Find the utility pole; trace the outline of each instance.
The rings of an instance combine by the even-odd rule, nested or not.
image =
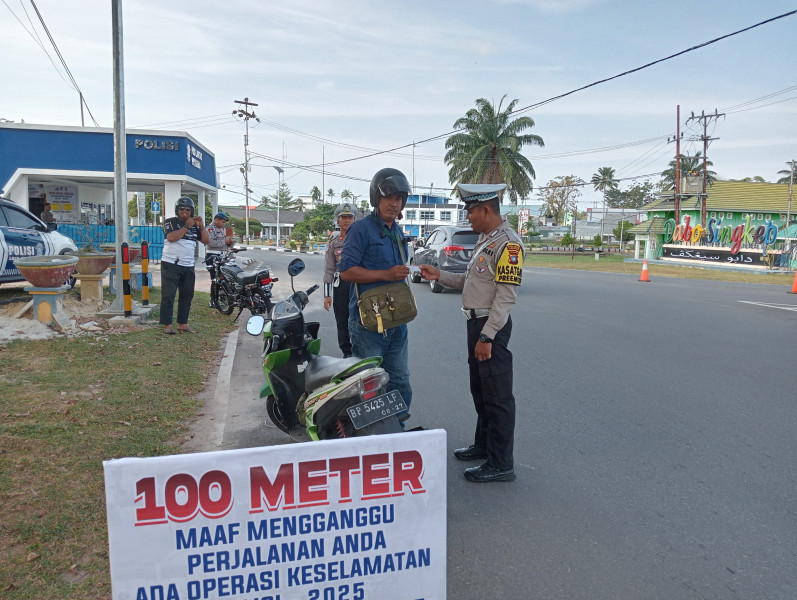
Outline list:
[[[668,138],[668,142],[675,141],[676,143],[675,170],[675,196],[674,200],[675,218],[676,225],[680,223],[680,210],[681,188],[681,161],[680,142],[682,138],[682,135],[680,131],[680,105],[677,105],[676,130],[676,135],[674,140]]]
[[[245,160],[243,170],[245,189],[245,199],[246,203],[245,210],[245,231],[246,243],[249,244],[249,213],[250,215],[249,195],[250,191],[248,181],[248,176],[250,169],[249,165],[248,142],[248,123],[249,119],[253,118],[258,122],[260,122],[254,111],[250,111],[249,107],[259,106],[258,104],[249,101],[248,97],[245,97],[244,101],[233,101],[236,103],[245,107],[235,109],[232,114],[244,119],[246,130],[244,140]]]
[[[793,192],[793,185],[795,166],[797,163],[793,160],[786,163],[790,165],[789,191],[786,224],[786,237],[787,249],[791,249],[791,238],[789,235],[789,230],[791,218],[791,212]]]
[[[702,110],[700,116],[694,116],[694,112],[687,121],[696,120],[702,123],[704,131],[700,139],[703,141],[703,169],[701,202],[701,223],[702,227],[706,228],[707,194],[707,150],[709,142],[720,138],[709,138],[707,132],[708,123],[713,119],[717,119],[721,116],[725,117],[725,113],[718,113],[715,108],[715,113],[706,115]]]

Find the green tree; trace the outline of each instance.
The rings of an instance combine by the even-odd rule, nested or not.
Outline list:
[[[454,123],[454,128],[461,131],[448,138],[445,145],[447,151],[444,159],[449,168],[449,180],[452,184],[461,183],[507,183],[509,190],[510,201],[515,205],[519,198],[527,198],[533,188],[533,180],[536,176],[532,163],[521,153],[524,146],[544,146],[543,139],[538,135],[522,133],[536,126],[534,120],[527,116],[513,118],[513,112],[518,100],[513,100],[502,110],[505,94],[496,108],[485,98],[476,99],[476,108],[471,109]]]
[[[604,203],[606,203],[606,193],[611,190],[618,190],[618,182],[615,175],[615,169],[611,167],[601,167],[592,177],[590,182],[593,186],[594,190],[603,193]]]
[[[690,173],[697,175],[702,174],[703,166],[702,153],[698,151],[694,156],[684,155],[679,155],[680,163],[680,172],[682,177]],[[675,158],[668,163],[668,169],[662,172],[658,187],[663,191],[675,190],[676,170],[677,164]],[[713,166],[713,162],[708,159],[706,163],[707,171],[706,181],[707,187],[711,186],[716,180],[716,172],[707,168]]]
[[[231,216],[227,227],[232,227],[235,234],[242,239],[246,234],[246,223],[245,219],[239,219]],[[256,219],[249,217],[249,231],[250,237],[253,236],[258,237],[262,230],[262,224]]]
[[[145,193],[144,196],[145,199],[144,204],[145,208],[144,223],[139,224],[147,224],[154,223],[154,216],[151,210],[151,205],[153,197],[153,193]],[[131,218],[135,218],[139,217],[137,203],[139,196],[137,192],[128,203],[128,216]],[[160,209],[163,210],[163,205]]]
[[[340,193],[340,198],[343,200],[349,200],[353,199],[353,195],[351,191],[347,189],[345,189]]]
[[[317,186],[313,186],[310,192],[311,197],[314,205],[318,205],[323,199],[323,195],[321,191]]]
[[[261,207],[267,210],[276,211],[278,206],[280,211],[303,211],[303,205],[299,198],[293,198],[289,187],[284,181],[279,184],[278,191],[270,196],[262,196]]]
[[[577,212],[577,200],[582,194],[582,187],[586,184],[582,179],[574,175],[567,176],[560,176],[552,180],[543,188],[538,189],[537,196],[543,205],[542,210],[542,214],[550,215],[559,223],[564,223],[566,212]]]
[[[330,231],[334,230],[335,226],[334,217],[334,211],[336,206],[332,204],[323,204],[312,210],[305,212],[303,220],[296,224],[294,229],[299,228],[309,236],[325,239]]]
[[[570,232],[567,232],[562,238],[560,244],[564,247],[571,246],[574,244],[574,240]]]
[[[613,208],[624,208],[637,209],[649,203],[654,199],[653,194],[654,186],[648,179],[641,183],[634,183],[625,191],[617,189],[613,190],[609,190],[605,193],[607,204]]]
[[[614,228],[613,233],[614,237],[622,242],[627,242],[633,239],[634,235],[629,233],[629,230],[635,225],[628,221],[623,220],[618,222],[616,227]]]
[[[330,187],[327,191],[327,195],[330,203],[332,202],[335,196],[335,193],[333,189],[331,188]]]

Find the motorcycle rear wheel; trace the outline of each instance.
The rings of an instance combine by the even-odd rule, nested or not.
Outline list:
[[[290,434],[290,428],[288,424],[288,420],[282,415],[282,412],[274,396],[268,396],[266,403],[267,412],[268,416],[272,423],[283,432]]]
[[[215,303],[217,310],[224,315],[230,315],[233,311],[235,306],[233,301],[223,286],[218,286],[215,301]]]

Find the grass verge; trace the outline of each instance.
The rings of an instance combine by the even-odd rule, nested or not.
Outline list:
[[[177,451],[177,440],[197,411],[197,397],[211,374],[222,336],[234,328],[231,319],[207,308],[208,293],[196,292],[189,321],[199,334],[164,335],[154,312],[155,324],[124,333],[107,332],[101,335],[13,342],[0,348],[0,502],[4,508],[4,517],[0,523],[0,592],[14,600],[69,598],[94,599],[111,597],[102,461],[116,457],[165,455]],[[160,289],[151,289],[151,302],[158,305]]]
[[[577,253],[572,258],[568,252],[543,252],[533,251],[526,254],[525,267],[566,269],[635,274],[641,274],[642,264],[623,261],[630,256],[613,253],[602,253],[598,261],[594,260],[594,253]],[[648,269],[650,278],[661,277],[752,283],[761,284],[792,285],[795,272],[767,271],[746,272],[703,268],[689,265],[665,265],[648,263]]]

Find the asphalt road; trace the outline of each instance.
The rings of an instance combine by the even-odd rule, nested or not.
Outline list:
[[[646,285],[627,275],[526,268],[518,304],[513,312],[514,387],[517,400],[516,455],[517,482],[506,484],[472,485],[461,476],[466,464],[448,458],[448,597],[454,599],[784,599],[797,597],[797,550],[795,353],[797,330],[797,298],[780,286],[660,279]],[[410,325],[411,374],[414,392],[411,425],[446,429],[449,450],[470,443],[475,420],[467,384],[464,319],[459,312],[460,292],[432,294],[427,284],[415,284],[420,316]],[[261,384],[260,341],[241,331],[234,341],[234,361],[220,447],[229,448],[292,442],[276,428],[265,426],[265,407],[256,395]],[[312,297],[305,317],[322,322],[323,352],[339,357],[332,314],[323,310],[320,292]],[[251,251],[270,265],[281,280],[274,289],[278,299],[290,293],[285,267],[297,254]],[[321,281],[322,256],[301,255],[308,268],[296,283],[304,288]]]

